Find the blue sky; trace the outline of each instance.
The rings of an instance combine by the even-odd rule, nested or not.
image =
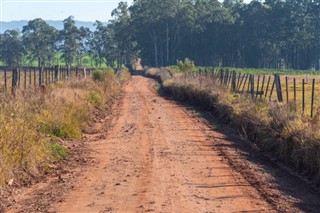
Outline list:
[[[4,21],[21,20],[30,20],[41,17],[42,19],[49,20],[62,20],[73,14],[76,20],[86,21],[93,21],[97,20],[104,21],[108,21],[111,17],[111,11],[116,8],[118,4],[121,0],[0,0],[0,20]],[[127,0],[129,6],[133,1],[131,0]]]
[[[121,0],[0,0],[0,21],[25,20],[31,20],[35,18],[41,18],[47,20],[62,20],[73,14],[76,20],[86,21],[92,21],[99,20],[104,22],[109,20],[111,17],[111,11],[116,8],[118,4]],[[129,5],[134,1],[132,0],[122,0],[128,2]],[[251,0],[245,0],[246,3]]]

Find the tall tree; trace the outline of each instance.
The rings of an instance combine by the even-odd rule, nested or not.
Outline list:
[[[70,16],[64,20],[63,23],[64,27],[60,32],[60,40],[62,44],[61,45],[60,50],[63,52],[62,57],[64,60],[66,64],[66,66],[71,66],[81,46],[80,43],[81,39],[80,30],[76,27],[74,17]]]
[[[27,25],[23,27],[22,33],[23,33],[22,40],[23,38],[23,43],[25,47],[30,60],[37,60],[39,69],[43,65],[45,65],[45,61],[48,61],[55,53],[56,42],[57,36],[57,30],[53,27],[47,24],[44,20],[39,18],[29,21]]]
[[[17,66],[19,63],[20,58],[21,58],[23,53],[23,49],[22,40],[19,32],[15,30],[8,30],[1,34],[0,37],[0,59],[5,62],[7,66]]]

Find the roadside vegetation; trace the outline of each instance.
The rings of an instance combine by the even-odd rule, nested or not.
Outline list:
[[[223,121],[231,125],[241,134],[257,144],[263,149],[271,152],[278,158],[318,184],[320,183],[320,147],[319,143],[320,139],[320,114],[319,110],[313,118],[296,111],[295,107],[290,103],[281,103],[263,98],[252,98],[250,94],[241,94],[230,92],[230,88],[225,87],[204,73],[192,72],[193,68],[186,72],[181,70],[173,70],[172,67],[158,69],[154,68],[150,68],[146,70],[146,75],[158,79],[161,83],[163,93],[176,99],[185,102],[210,110]],[[320,107],[318,104],[317,109]]]
[[[102,69],[93,71],[93,78],[68,81],[50,85],[40,92],[28,91],[18,92],[15,97],[2,95],[0,99],[0,181],[2,185],[28,180],[28,179],[41,174],[50,170],[49,165],[53,162],[63,159],[67,156],[68,150],[59,142],[62,140],[66,141],[75,140],[82,138],[83,131],[88,129],[94,118],[94,112],[101,109],[116,96],[120,93],[122,84],[130,78],[130,73],[125,69],[119,70],[116,75],[112,69]]]

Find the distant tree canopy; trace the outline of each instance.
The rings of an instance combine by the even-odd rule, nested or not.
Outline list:
[[[320,2],[311,0],[277,0],[253,1],[249,4],[245,4],[242,0],[226,0],[222,3],[216,0],[135,0],[130,9],[135,38],[141,51],[142,58],[146,64],[162,66],[175,63],[179,59],[189,58],[195,61],[197,65],[224,66],[289,69],[319,69],[320,51]]]
[[[94,65],[99,66],[105,64],[112,66],[130,65],[132,58],[141,57],[145,65],[156,66],[163,66],[176,64],[177,60],[188,58],[194,60],[197,65],[213,66],[243,67],[289,69],[320,69],[320,2],[313,0],[265,0],[264,2],[256,0],[248,4],[240,0],[226,0],[222,2],[215,0],[135,0],[130,7],[126,3],[120,2],[117,8],[112,11],[112,18],[106,27],[102,22],[96,21],[96,30],[92,32],[86,28],[77,28],[72,16],[64,20],[64,30],[58,31],[40,19],[31,20],[23,29],[22,34],[16,31],[7,31],[0,35],[0,60],[11,66],[19,64],[22,55],[39,62],[39,66],[45,63],[51,63],[54,54],[60,51],[59,57],[68,65],[75,63],[81,66],[84,55],[90,55]]]

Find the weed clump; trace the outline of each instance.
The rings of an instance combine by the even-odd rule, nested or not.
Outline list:
[[[194,61],[191,60],[187,58],[185,58],[183,62],[183,60],[179,60],[177,61],[177,65],[180,71],[185,72],[192,72],[195,68],[195,66]]]

